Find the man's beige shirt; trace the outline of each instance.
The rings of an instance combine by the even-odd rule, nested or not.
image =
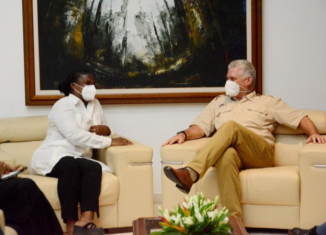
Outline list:
[[[232,120],[247,128],[260,136],[273,145],[274,145],[275,140],[272,133],[277,124],[281,124],[291,128],[296,129],[300,123],[301,119],[307,115],[290,107],[280,99],[272,96],[257,95],[255,91],[244,97],[240,100],[223,95],[224,96],[219,96],[212,100],[194,121],[191,125],[198,125],[208,137],[213,132],[221,127],[227,121]]]

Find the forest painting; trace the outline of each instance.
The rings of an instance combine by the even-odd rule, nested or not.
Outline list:
[[[41,86],[41,90],[54,90],[59,82],[63,80],[71,70],[78,68],[85,68],[95,73],[98,88],[112,89],[197,87],[219,87],[224,86],[227,66],[232,59],[246,58],[246,0],[96,0],[43,0],[37,2],[39,29],[39,47]]]
[[[260,75],[261,68],[261,0],[70,0],[23,0],[25,65],[26,105],[52,104],[61,97],[56,89],[58,84],[74,69],[86,69],[94,74],[98,91],[98,97],[102,103],[163,103],[186,102],[207,102],[223,91],[228,64],[235,59],[251,59]],[[248,32],[248,8],[251,21]],[[252,37],[248,43],[248,33]],[[261,85],[260,76],[257,83]],[[248,49],[251,54],[247,55]]]

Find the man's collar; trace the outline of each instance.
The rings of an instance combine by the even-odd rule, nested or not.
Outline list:
[[[231,98],[232,100],[238,102],[242,102],[248,100],[253,100],[256,96],[257,95],[255,91],[252,91],[252,92],[248,94],[245,96],[240,100],[234,97]]]
[[[247,100],[251,100],[255,98],[256,97],[256,93],[257,92],[253,91],[252,92],[245,96],[244,98],[249,99]]]

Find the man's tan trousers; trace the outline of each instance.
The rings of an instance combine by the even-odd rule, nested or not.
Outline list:
[[[233,121],[229,121],[222,125],[212,138],[208,142],[192,162],[190,162],[188,166],[197,172],[200,178],[202,178],[210,167],[215,166],[217,171],[217,179],[219,190],[221,203],[232,213],[242,218],[241,203],[241,189],[239,175],[239,171],[240,169],[269,167],[273,165],[274,159],[274,150],[270,143],[269,143],[260,136],[237,123]]]

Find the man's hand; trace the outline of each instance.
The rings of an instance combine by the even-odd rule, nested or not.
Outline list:
[[[313,134],[309,136],[306,142],[306,144],[311,143],[317,143],[324,144],[326,143],[326,139],[320,135],[318,134]]]
[[[181,144],[185,142],[185,135],[182,133],[180,133],[176,135],[165,142],[162,146],[162,147],[166,145],[171,145],[175,143]]]
[[[98,135],[105,136],[109,136],[111,133],[111,131],[109,127],[104,125],[95,125],[91,126],[89,131]]]
[[[166,145],[171,145],[176,143],[181,144],[188,140],[192,140],[201,138],[206,135],[205,134],[201,128],[197,125],[191,125],[187,130],[183,130],[187,133],[185,135],[184,133],[180,133],[171,138],[164,143],[161,147],[165,146]],[[187,135],[187,138],[186,140],[186,136]]]
[[[133,145],[133,143],[126,139],[121,137],[116,138],[112,139],[111,147],[112,146],[120,146]]]
[[[317,143],[324,144],[326,143],[326,139],[319,134],[317,129],[316,127],[310,118],[306,116],[305,118],[304,116],[300,122],[299,127],[305,132],[307,136],[309,136],[306,142],[306,144],[311,143]]]

